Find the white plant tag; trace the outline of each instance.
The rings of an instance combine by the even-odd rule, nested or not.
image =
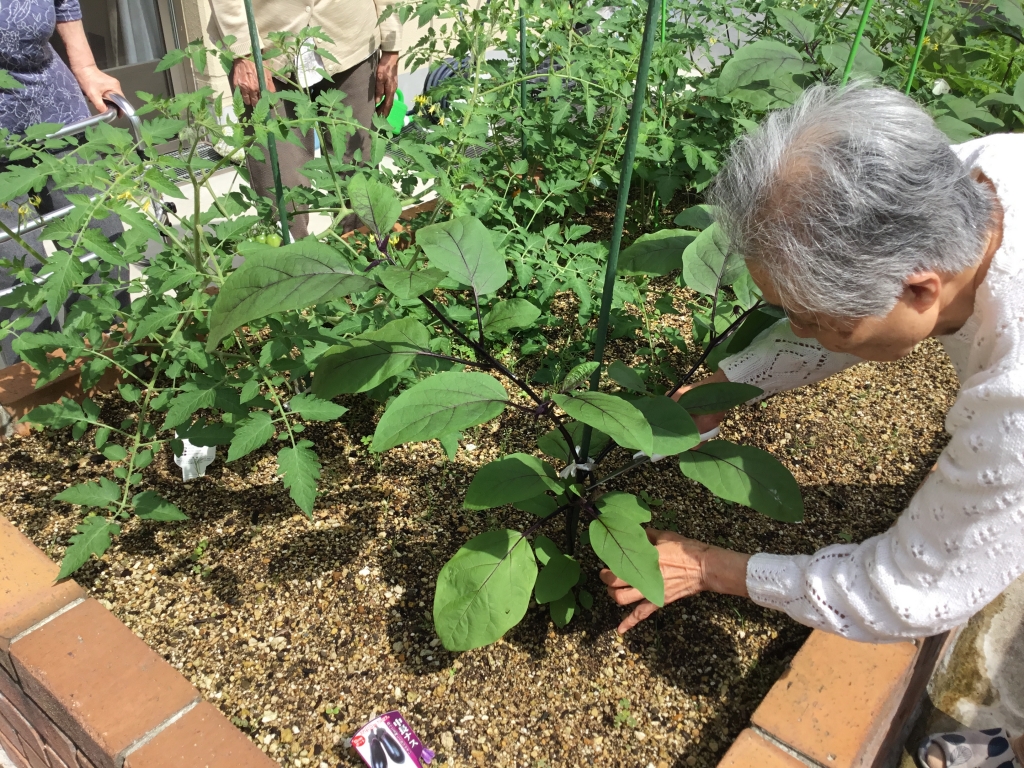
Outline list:
[[[204,476],[207,468],[214,460],[216,456],[216,446],[196,446],[190,443],[187,439],[183,439],[183,450],[181,456],[174,456],[174,461],[182,470],[182,478],[184,482]]]
[[[324,68],[324,61],[315,50],[314,42],[310,37],[303,41],[295,61],[295,67],[298,84],[303,88],[308,88],[324,79],[316,70]]]

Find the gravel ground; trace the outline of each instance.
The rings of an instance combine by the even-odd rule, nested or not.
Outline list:
[[[362,764],[345,747],[345,737],[377,713],[399,708],[439,757],[439,765],[550,768],[565,766],[714,766],[809,632],[788,618],[738,598],[705,594],[671,606],[620,640],[613,629],[623,613],[597,589],[597,561],[583,561],[596,604],[562,631],[549,622],[546,607],[531,607],[524,622],[494,646],[462,654],[444,652],[431,628],[431,603],[437,570],[467,538],[497,525],[526,526],[528,516],[512,511],[469,512],[461,509],[461,493],[477,467],[506,450],[529,449],[538,429],[525,415],[510,408],[501,419],[469,434],[453,463],[434,441],[374,457],[363,446],[379,415],[376,403],[351,397],[350,412],[335,424],[310,425],[305,435],[316,442],[325,476],[312,520],[300,514],[274,476],[273,454],[260,451],[228,466],[218,458],[204,478],[185,484],[166,452],[147,471],[145,484],[175,502],[192,520],[177,525],[130,522],[110,553],[80,570],[78,581],[189,679],[282,766],[350,766]],[[803,488],[807,516],[800,526],[777,523],[745,508],[716,500],[666,462],[625,477],[617,487],[663,499],[654,523],[693,537],[750,552],[809,553],[822,546],[877,535],[893,522],[945,443],[941,422],[956,392],[956,379],[938,344],[928,341],[912,356],[896,364],[866,364],[818,385],[737,410],[725,424],[724,436],[768,449],[788,464]],[[56,561],[80,516],[77,508],[51,499],[63,488],[110,472],[87,438],[75,443],[67,430],[0,443],[0,494],[3,512]],[[122,406],[111,399],[102,401],[109,416]],[[620,341],[611,356],[626,356]]]

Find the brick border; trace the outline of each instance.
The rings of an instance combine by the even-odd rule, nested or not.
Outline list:
[[[59,567],[4,517],[0,515],[0,744],[18,768],[278,768],[276,764],[199,694],[183,676],[71,580],[54,583]]]
[[[756,766],[767,768],[888,768],[896,764],[911,727],[918,716],[929,678],[951,639],[951,632],[917,641],[888,644],[860,643],[815,630],[751,717],[751,726],[743,731],[720,762],[718,768],[741,768]]]

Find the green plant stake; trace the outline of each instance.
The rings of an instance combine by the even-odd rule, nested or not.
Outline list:
[[[840,85],[844,85],[848,82],[859,47],[874,0],[866,0],[859,25],[853,41],[848,59],[845,66]]]
[[[926,9],[924,17],[917,40],[915,52],[909,72],[908,79],[905,89],[905,94],[910,95],[924,44],[931,15],[935,4],[935,0],[929,0]]]
[[[282,229],[281,236],[284,244],[290,244],[290,232],[285,204],[275,137],[268,133],[267,140],[267,147],[275,188],[275,196]],[[257,29],[251,0],[243,0],[246,14],[254,62],[260,88],[261,98],[267,92],[266,81],[259,35]]]
[[[599,364],[590,378],[590,391],[596,391],[599,385],[606,341],[611,305],[618,265],[618,260],[640,125],[646,100],[649,69],[653,51],[657,9],[663,0],[649,0],[634,92],[619,181],[616,210],[605,274],[604,286],[595,343],[594,360]],[[581,443],[581,459],[587,460],[593,429],[588,425],[583,432]],[[567,519],[570,537],[570,553],[575,535],[576,522],[570,515]]]
[[[527,132],[525,123],[526,119],[525,111],[527,101],[526,64],[526,34],[525,11],[521,1],[519,7],[519,48],[520,62],[519,66],[521,79],[520,84],[520,96],[522,120],[522,154],[524,159],[526,159],[527,153],[527,140],[526,136]]]

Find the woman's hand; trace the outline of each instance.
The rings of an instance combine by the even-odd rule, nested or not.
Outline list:
[[[375,101],[380,104],[376,109],[376,114],[385,118],[390,114],[393,104],[397,89],[398,64],[399,54],[394,51],[382,51],[376,72],[375,81]]]
[[[106,93],[113,92],[123,95],[121,84],[117,79],[101,71],[96,65],[91,65],[72,71],[84,95],[98,113],[102,113],[111,108],[103,99]]]
[[[239,58],[234,61],[230,78],[231,86],[239,88],[243,103],[247,106],[255,106],[259,101],[261,94],[257,70],[253,60],[245,58]],[[269,70],[265,66],[264,71],[266,84],[268,92],[276,92],[274,80]]]
[[[698,382],[682,387],[677,391],[670,395],[671,399],[678,401],[683,394],[695,388],[705,384],[714,383],[728,383],[728,379],[723,371],[720,369],[710,376]],[[694,421],[700,433],[703,434],[711,430],[720,425],[725,416],[725,412],[718,412],[720,413],[700,415],[694,417]]]
[[[746,567],[749,555],[711,546],[667,531],[647,529],[648,538],[658,549],[660,566],[665,586],[665,605],[703,591],[713,591],[725,594],[747,596],[746,581]],[[616,629],[622,635],[659,609],[643,597],[641,593],[607,569],[602,569],[600,579],[606,584],[609,597],[620,605],[629,605],[641,601]]]

